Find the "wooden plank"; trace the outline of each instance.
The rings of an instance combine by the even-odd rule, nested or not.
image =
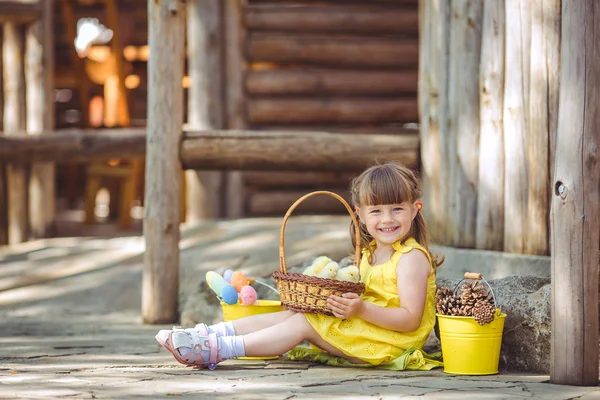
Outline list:
[[[252,96],[317,95],[352,95],[359,96],[416,94],[418,85],[418,73],[416,69],[392,71],[384,70],[373,70],[355,71],[340,69],[273,69],[271,70],[249,71],[245,83],[248,94]]]
[[[6,170],[6,165],[2,162],[0,162],[0,246],[8,244],[8,224],[7,203]],[[0,50],[0,131],[3,131],[4,97],[3,70],[2,53]],[[2,29],[0,29],[0,45],[2,42]]]
[[[4,22],[3,27],[3,44],[4,104],[4,128],[7,134],[25,129],[25,90],[23,60],[24,45],[23,40],[23,31],[21,27],[11,22]],[[28,226],[28,170],[27,166],[18,164],[9,164],[6,169],[8,202],[8,224],[9,244],[16,244],[27,240],[29,235]]]
[[[267,170],[324,171],[342,171],[362,169],[370,165],[376,160],[396,160],[412,168],[417,165],[419,139],[416,134],[411,136],[381,135],[355,135],[313,132],[260,132],[226,131],[216,135],[212,139],[206,132],[201,133],[187,132],[181,146],[181,161],[184,168],[201,169]],[[314,149],[327,149],[327,151],[318,151]]]
[[[385,37],[377,38],[352,38],[300,35],[292,35],[253,33],[247,39],[245,53],[247,60],[255,62],[268,62],[286,64],[301,64],[353,68],[418,68],[418,39],[402,39]]]
[[[453,246],[475,248],[477,192],[478,184],[478,168],[480,127],[479,92],[478,86],[481,44],[481,28],[483,9],[483,1],[456,0],[452,2],[452,22],[450,36],[449,105],[449,118],[451,122],[449,126],[451,147],[449,147],[450,175],[449,180],[450,184],[449,231]]]
[[[225,0],[224,7],[225,45],[226,75],[225,79],[227,112],[226,125],[228,129],[245,129],[247,125],[244,107],[244,77],[247,67],[246,61],[243,56],[243,44],[245,40],[245,32],[242,21],[242,10],[246,3],[244,0]],[[244,189],[243,176],[241,172],[233,171],[227,173],[225,179],[225,216],[229,218],[238,218],[244,216]]]
[[[41,17],[43,8],[43,0],[0,0],[0,23],[10,22],[12,23],[23,24],[30,23]]]
[[[596,39],[600,33],[600,11],[595,0],[585,0],[576,2],[562,2],[562,34],[559,114],[551,224],[552,240],[552,323],[550,381],[554,384],[597,386],[599,373],[598,362],[598,273],[600,233],[600,116],[596,111],[600,105],[597,92],[588,89],[600,85],[600,42]]]
[[[332,123],[361,124],[395,122],[418,122],[418,109],[417,102],[412,98],[307,98],[282,98],[274,99],[256,98],[248,103],[248,122],[255,124],[263,124]]]
[[[190,128],[198,130],[207,129],[218,129],[224,127],[223,86],[223,71],[222,51],[224,44],[222,18],[223,5],[221,0],[210,0],[206,1],[192,0],[187,3],[188,71],[191,83],[188,92],[188,123]],[[197,171],[189,170],[185,172],[186,186],[186,221],[191,223],[203,220],[221,217],[221,193],[223,181],[223,173],[219,171]]]
[[[451,238],[447,233],[449,201],[449,148],[448,91],[450,19],[451,10],[449,2],[442,0],[423,0],[419,5],[420,23],[420,48],[419,79],[419,111],[421,148],[421,175],[423,182],[423,199],[425,206],[422,211],[428,223],[428,228],[433,241],[440,244],[451,245]]]
[[[179,261],[181,182],[179,155],[180,130],[183,122],[183,90],[182,86],[185,30],[185,9],[183,3],[163,0],[148,2],[149,40],[151,57],[148,63],[148,124],[145,191],[144,235],[145,239],[144,269],[142,287],[142,318],[145,323],[171,323],[178,320]]]
[[[245,9],[243,22],[247,30],[265,31],[315,33],[341,33],[374,35],[378,34],[399,35],[407,35],[418,36],[418,16],[416,8],[406,8],[376,7],[369,5],[361,7],[352,6],[306,7],[283,7],[279,4],[271,7],[249,7]]]
[[[523,253],[525,249],[525,241],[528,199],[527,152],[526,139],[529,117],[530,36],[531,30],[530,0],[515,0],[506,2],[506,22],[504,112],[505,171],[504,180],[505,184],[504,240],[504,250],[513,253]]]
[[[45,131],[53,129],[54,122],[53,45],[53,0],[45,0],[42,18],[29,25],[26,30],[25,67],[26,91],[26,127],[28,135],[38,135]],[[29,182],[29,212],[30,234],[35,238],[41,238],[49,236],[54,228],[55,218],[55,174],[54,165],[50,163],[33,163],[31,166]]]
[[[504,152],[503,129],[504,53],[505,21],[505,0],[498,0],[493,2],[484,2],[479,88],[481,117],[480,124],[479,163],[479,183],[477,197],[476,243],[477,249],[496,250],[501,251],[503,247],[504,233]]]
[[[555,76],[549,79],[549,71],[558,71],[559,63],[559,50],[560,25],[556,23],[560,20],[560,1],[552,1],[536,0],[531,3],[531,50],[529,104],[529,124],[526,141],[528,189],[525,231],[524,252],[530,254],[547,255],[549,251],[549,232],[550,182],[552,170],[549,169],[550,135],[556,133],[550,131],[551,119],[557,118],[556,114],[550,113],[552,96],[558,94],[558,82]],[[552,82],[555,86],[549,86]]]

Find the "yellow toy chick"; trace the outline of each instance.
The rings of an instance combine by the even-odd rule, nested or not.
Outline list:
[[[336,279],[343,281],[353,282],[354,283],[358,283],[359,281],[359,269],[357,266],[353,265],[349,265],[349,266],[339,269],[338,273],[337,274]]]
[[[306,268],[303,272],[304,275],[315,276],[329,263],[333,261],[329,257],[325,256],[318,256],[313,262],[310,266]]]
[[[328,263],[323,267],[323,268],[316,276],[320,278],[335,279],[337,275],[339,268],[338,262],[332,261]]]

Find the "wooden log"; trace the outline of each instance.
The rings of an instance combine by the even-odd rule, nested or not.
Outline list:
[[[188,123],[190,128],[195,130],[224,128],[223,73],[222,50],[224,46],[223,27],[221,23],[223,6],[221,0],[192,0],[187,3],[188,71],[191,82],[188,92]],[[221,195],[223,180],[223,173],[219,171],[197,171],[189,170],[185,172],[186,186],[186,221],[192,223],[204,220],[217,218],[221,217]]]
[[[257,98],[248,103],[248,122],[255,124],[341,123],[349,124],[356,123],[417,122],[418,118],[418,111],[417,102],[411,98],[328,98],[317,98],[309,99],[301,98],[269,99]]]
[[[23,60],[23,31],[21,27],[12,22],[4,22],[3,27],[3,47],[4,101],[4,127],[7,135],[17,131],[23,131],[25,127],[25,92]],[[21,164],[9,164],[6,169],[8,201],[8,224],[9,244],[15,244],[26,241],[29,235],[28,228],[28,167]]]
[[[243,44],[245,40],[245,32],[242,21],[242,11],[245,4],[244,0],[226,0],[224,4],[224,13],[226,65],[226,83],[225,81],[227,109],[226,125],[228,129],[245,129],[247,125],[244,107],[244,77],[247,67],[246,61],[243,56]],[[225,215],[229,218],[238,218],[244,215],[244,186],[242,172],[232,171],[225,175]]]
[[[181,83],[183,76],[185,9],[183,3],[164,0],[148,2],[149,41],[151,57],[148,63],[148,127],[146,161],[144,231],[145,242],[144,265],[142,292],[142,318],[145,323],[172,323],[178,320],[179,259],[181,183],[181,177],[178,150],[180,138],[180,131],[183,121],[183,89]]]
[[[293,32],[312,33],[340,33],[372,35],[376,34],[401,35],[411,35],[416,36],[418,32],[418,16],[415,9],[407,8],[375,7],[371,5],[360,7],[353,6],[303,7],[283,7],[279,4],[271,7],[247,7],[244,16],[245,29],[257,31]]]
[[[418,40],[414,39],[383,38],[364,38],[324,37],[312,36],[264,34],[255,33],[250,35],[246,43],[245,53],[247,60],[255,62],[268,62],[286,64],[307,64],[327,66],[341,66],[347,68],[416,68],[418,64]]]
[[[504,236],[504,152],[503,129],[503,96],[504,74],[505,0],[499,0],[492,2],[484,2],[479,88],[481,117],[480,124],[479,167],[477,200],[476,245],[477,249],[496,250],[502,251]]]
[[[380,153],[383,158],[393,159],[394,155],[401,155],[410,166],[415,166],[419,146],[418,131],[399,135],[377,134],[352,134],[304,131],[271,132],[255,131],[187,131],[181,139],[180,158],[184,168],[212,170],[262,170],[272,168],[280,170],[294,170],[297,166],[301,170],[360,170],[366,165],[361,160],[377,158]],[[19,163],[39,161],[66,162],[85,162],[142,156],[146,153],[147,140],[144,129],[82,130],[74,129],[45,132],[38,136],[15,135],[9,136],[0,136],[0,160],[4,162]],[[331,148],[327,154],[309,155],[316,152],[310,146]],[[213,151],[223,151],[223,159]],[[291,162],[290,166],[286,166],[285,162]],[[302,150],[295,154],[294,149]]]
[[[433,241],[440,244],[451,245],[451,239],[447,232],[449,201],[449,150],[448,91],[450,19],[451,11],[450,3],[443,0],[423,0],[419,4],[420,24],[420,42],[419,87],[418,92],[421,148],[421,175],[423,182],[423,198],[425,206],[422,210],[428,223],[428,228]]]
[[[181,161],[185,169],[201,169],[266,170],[328,171],[361,170],[377,161],[396,160],[412,168],[416,167],[418,155],[418,136],[372,135],[356,135],[310,132],[267,132],[224,131],[211,138],[206,132],[199,133],[187,132],[181,146]]]
[[[481,27],[483,12],[483,0],[471,1],[459,0],[452,2],[452,23],[450,35],[449,101],[450,137],[450,166],[450,204],[448,216],[450,237],[454,246],[471,248],[475,247],[476,238],[476,212],[478,187],[480,120],[480,104],[478,87],[481,44]]]
[[[287,172],[273,171],[263,171],[259,172],[253,171],[249,171],[244,174],[245,184],[250,190],[260,188],[276,189],[284,187],[293,188],[303,188],[324,189],[336,187],[348,188],[352,178],[360,173],[360,171],[348,172],[343,171],[333,172],[297,172],[291,171]]]
[[[418,85],[418,75],[417,70],[401,70],[397,71],[375,70],[353,71],[338,69],[272,69],[274,70],[250,71],[247,75],[245,83],[247,93],[252,96],[309,95],[389,95],[416,94]]]
[[[54,48],[53,31],[53,0],[45,0],[42,17],[29,25],[26,31],[25,66],[26,92],[26,126],[28,135],[38,135],[45,130],[51,130],[54,126],[54,117],[53,52]],[[54,165],[50,163],[33,163],[31,166],[29,184],[29,212],[30,234],[35,238],[41,238],[49,236],[54,229],[55,219],[55,174]]]
[[[31,23],[42,16],[43,2],[45,0],[0,0],[0,23],[10,22],[11,23],[24,24]]]
[[[95,130],[67,129],[55,131],[45,131],[35,136],[26,136],[24,131],[18,132],[6,132],[7,136],[0,136],[0,160],[13,163],[44,162],[71,163],[87,163],[93,161],[105,161],[116,158],[129,158],[143,156],[146,150],[146,129],[138,128],[130,128],[126,129],[109,129]]]
[[[248,197],[248,213],[252,216],[280,216],[285,214],[293,203],[308,192],[307,190],[272,190],[270,191],[265,191],[250,193]],[[337,199],[326,196],[310,198],[300,204],[294,212],[294,215],[307,214],[342,214],[347,212]],[[330,190],[342,196],[346,201],[351,202],[350,196],[347,190],[338,190]]]
[[[562,1],[561,82],[554,180],[553,189],[551,226],[552,238],[552,323],[550,381],[554,384],[597,386],[599,373],[598,338],[599,319],[598,306],[598,276],[600,232],[600,116],[596,111],[600,105],[597,92],[589,89],[600,84],[600,43],[597,39],[600,27],[600,13],[595,0],[586,0],[575,2]]]
[[[559,89],[558,84],[558,74],[560,63],[560,0],[536,0],[531,3],[531,50],[529,104],[529,124],[526,143],[527,157],[527,209],[525,229],[524,252],[530,254],[547,255],[549,251],[549,219],[551,196],[551,174],[553,170],[549,168],[550,146],[554,139],[549,139],[556,134],[556,123],[558,112],[556,101]]]
[[[529,112],[530,37],[531,30],[530,1],[525,0],[506,1],[506,21],[504,107],[503,117],[504,124],[505,159],[504,190],[505,200],[504,227],[504,250],[513,253],[523,253],[525,249],[525,240],[527,216],[527,200],[528,190],[526,133],[528,128]]]

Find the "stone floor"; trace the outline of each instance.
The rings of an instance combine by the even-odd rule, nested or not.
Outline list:
[[[35,398],[116,399],[146,397],[160,398],[287,399],[295,398],[362,399],[400,399],[417,397],[427,399],[456,399],[468,396],[480,399],[600,399],[600,387],[579,387],[548,384],[549,376],[525,374],[502,374],[487,376],[455,376],[444,373],[442,369],[425,372],[396,372],[372,369],[350,369],[329,367],[284,359],[265,361],[226,361],[214,371],[189,369],[180,365],[155,342],[153,335],[164,326],[143,325],[140,318],[143,238],[135,236],[112,238],[60,238],[31,242],[18,246],[0,248],[0,399]],[[266,218],[218,222],[185,228],[182,233],[180,301],[182,305],[203,278],[206,270],[218,270],[244,260],[241,269],[250,276],[267,275],[277,267],[280,218]],[[346,217],[293,217],[286,228],[286,252],[290,265],[316,255],[329,252],[338,258],[348,253],[348,225]]]

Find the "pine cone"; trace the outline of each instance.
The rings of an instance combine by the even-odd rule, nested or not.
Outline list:
[[[473,316],[475,320],[481,325],[485,324],[490,323],[494,320],[495,309],[494,305],[489,302],[491,301],[487,300],[481,300],[477,302],[473,308]]]
[[[453,290],[442,286],[440,286],[436,292],[435,303],[436,307],[436,311],[440,314],[445,315],[459,315],[461,305],[460,301],[460,297],[454,294]]]
[[[470,283],[464,283],[461,288],[461,302],[463,306],[471,306],[467,308],[470,310],[478,301],[482,300],[487,299],[489,295],[483,286],[478,281],[474,281]],[[469,316],[473,314],[468,314]]]

